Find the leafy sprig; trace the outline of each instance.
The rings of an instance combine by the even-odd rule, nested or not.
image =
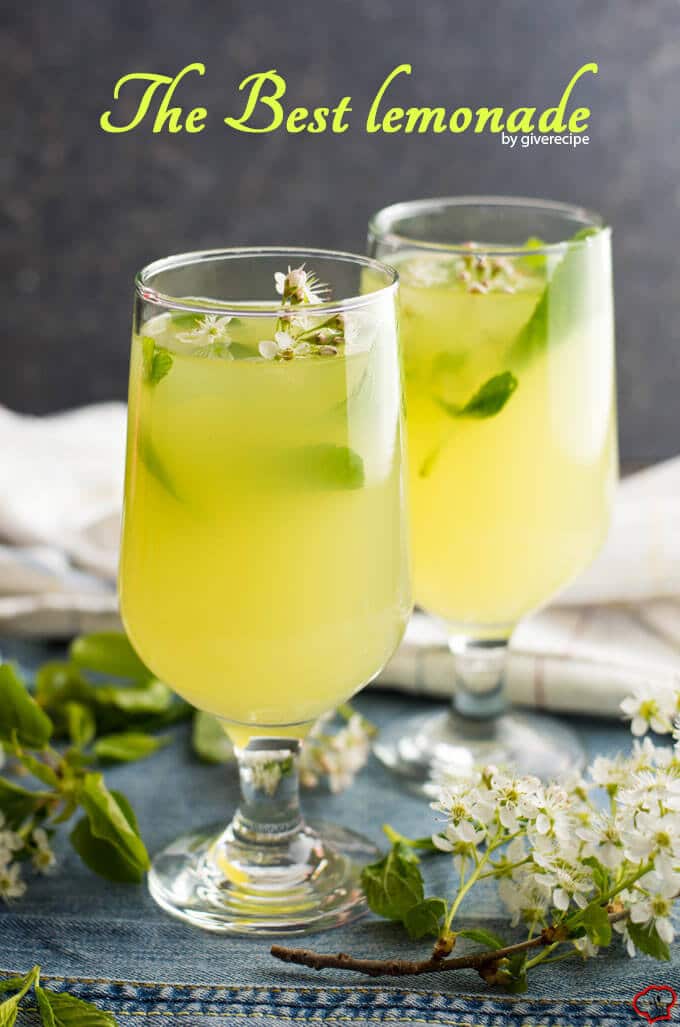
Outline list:
[[[117,1027],[117,1021],[114,1016],[79,998],[64,992],[54,992],[44,988],[40,983],[40,965],[35,965],[26,975],[10,977],[0,981],[0,995],[9,992],[15,992],[0,1003],[0,1027],[14,1027],[20,1009],[26,1008],[25,1000],[31,999],[31,992],[34,997],[43,1027]]]
[[[109,789],[100,770],[105,765],[147,758],[168,742],[169,736],[157,732],[190,715],[191,707],[180,700],[143,665],[122,633],[86,635],[73,641],[68,660],[48,662],[38,669],[32,693],[16,667],[7,663],[0,665],[0,746],[8,758],[12,776],[0,777],[0,897],[18,897],[25,888],[20,864],[30,859],[38,871],[49,871],[54,861],[48,842],[57,829],[80,815],[70,833],[70,842],[87,866],[108,880],[139,882],[150,863],[131,804],[121,793]]]

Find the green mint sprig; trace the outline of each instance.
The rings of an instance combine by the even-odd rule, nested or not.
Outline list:
[[[0,981],[0,995],[13,990],[14,994],[0,1003],[0,1027],[14,1027],[19,1011],[27,1008],[24,1002],[33,993],[43,1027],[117,1027],[117,1021],[114,1016],[79,998],[64,992],[53,992],[42,987],[40,983],[41,966],[36,965],[26,975],[7,978]]]
[[[34,779],[31,788],[10,777],[0,777],[0,812],[5,826],[24,844],[13,856],[14,860],[38,859],[45,854],[34,840],[48,838],[80,811],[81,816],[70,834],[71,843],[88,867],[104,877],[119,881],[139,882],[150,864],[132,808],[123,794],[109,790],[99,769],[105,765],[148,758],[171,739],[158,732],[191,715],[191,707],[179,699],[143,665],[122,633],[104,633],[83,636],[72,643],[68,660],[48,662],[38,669],[32,694],[15,667],[7,663],[0,665],[0,743],[14,768]]]
[[[159,383],[171,370],[173,363],[173,357],[167,349],[158,345],[153,337],[146,336],[141,339],[142,349],[143,373],[144,381],[153,386]]]
[[[440,397],[435,397],[436,404],[450,417],[456,419],[484,419],[493,417],[500,413],[518,386],[518,380],[509,370],[490,377],[462,406],[445,402]],[[419,477],[424,478],[428,477],[441,453],[451,438],[447,437],[429,452],[421,464],[419,470]]]
[[[462,407],[447,403],[435,395],[433,400],[452,418],[468,417],[487,418],[499,414],[516,389],[519,382],[512,371],[523,366],[547,345],[550,338],[563,339],[568,335],[578,315],[578,305],[574,305],[574,295],[583,279],[584,269],[584,251],[582,247],[570,245],[548,281],[529,319],[512,343],[504,359],[511,369],[495,375],[482,385],[472,398]],[[531,252],[546,244],[533,236],[526,242],[527,254],[518,259],[534,270],[545,266],[545,254]],[[441,452],[449,440],[446,439],[431,450],[420,465],[419,477],[428,478]],[[571,237],[569,243],[584,242],[600,233],[598,228],[588,227],[580,230]]]
[[[50,834],[59,825],[69,820],[79,811],[84,814],[71,835],[71,842],[85,863],[98,873],[116,880],[139,882],[149,866],[149,859],[129,805],[123,797],[109,791],[101,774],[91,768],[97,757],[79,745],[76,737],[65,752],[58,751],[51,744],[55,734],[55,724],[31,695],[15,669],[8,663],[0,666],[0,742],[8,756],[43,787],[26,788],[4,777],[0,778],[0,807],[6,826],[24,841],[24,847],[15,854],[15,860],[33,855],[32,843],[36,830],[41,829]]]
[[[585,261],[587,248],[569,245],[564,255],[555,268],[542,293],[530,317],[510,347],[506,358],[509,365],[515,369],[525,364],[546,347],[550,339],[561,340],[567,338],[580,317],[579,304],[575,301],[583,282],[586,271]],[[585,242],[599,233],[600,228],[589,227],[580,230],[570,239],[569,243]],[[536,260],[540,255],[536,254],[533,258],[522,258]]]

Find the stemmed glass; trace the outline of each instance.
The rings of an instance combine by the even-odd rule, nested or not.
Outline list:
[[[398,645],[411,609],[405,521],[396,272],[373,260],[329,251],[266,248],[192,253],[156,261],[137,275],[130,375],[127,465],[120,584],[122,616],[133,645],[151,669],[197,707],[220,717],[235,746],[243,798],[231,824],[182,837],[155,857],[149,877],[151,894],[166,911],[211,930],[251,933],[296,932],[346,922],[363,910],[358,870],[376,852],[368,841],[346,828],[304,822],[299,809],[297,762],[301,742],[315,719],[336,707],[376,675]]]
[[[427,789],[449,772],[462,772],[481,762],[507,765],[547,778],[581,765],[584,756],[574,734],[551,719],[505,711],[504,673],[508,642],[517,622],[549,599],[593,559],[607,532],[617,473],[613,309],[609,230],[597,215],[564,204],[509,198],[462,197],[402,203],[382,210],[369,223],[369,252],[398,267],[407,413],[415,602],[444,623],[453,655],[451,711],[397,723],[382,733],[375,750],[384,763],[413,783]]]

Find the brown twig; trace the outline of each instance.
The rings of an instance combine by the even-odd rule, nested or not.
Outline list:
[[[272,956],[285,962],[309,967],[316,970],[331,969],[343,969],[372,977],[414,975],[465,969],[477,970],[518,953],[568,940],[568,933],[562,928],[556,926],[546,928],[534,938],[498,949],[479,952],[452,958],[431,957],[420,961],[393,959],[374,959],[358,958],[346,953],[326,954],[304,949],[294,949],[277,945],[270,947]],[[610,924],[629,916],[627,910],[618,910],[609,914]]]

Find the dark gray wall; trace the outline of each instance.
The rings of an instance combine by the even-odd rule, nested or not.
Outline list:
[[[362,250],[367,216],[373,209],[398,199],[466,192],[494,192],[565,199],[600,209],[615,227],[621,433],[624,458],[642,461],[676,452],[680,425],[679,211],[680,197],[680,6],[676,0],[520,0],[502,3],[443,0],[292,0],[267,4],[246,0],[100,0],[67,4],[39,1],[7,7],[0,51],[3,116],[0,198],[5,216],[1,240],[4,329],[0,352],[0,402],[35,413],[125,394],[132,273],[148,260],[174,251],[227,244],[267,243],[328,245]],[[415,70],[402,95],[415,105],[548,104],[555,102],[574,70],[588,60],[598,60],[601,74],[578,86],[578,101],[592,107],[591,145],[575,151],[556,148],[506,150],[493,136],[367,136],[361,128],[363,112],[381,79],[396,63],[411,62]],[[123,135],[106,135],[97,127],[100,113],[111,106],[112,84],[129,70],[173,73],[196,59],[207,64],[207,75],[183,91],[188,104],[209,107],[208,128],[199,136],[153,136],[148,127]],[[236,88],[244,74],[272,67],[288,77],[290,103],[314,105],[352,94],[355,110],[352,131],[340,136],[237,135],[224,129],[221,118],[240,111]]]

